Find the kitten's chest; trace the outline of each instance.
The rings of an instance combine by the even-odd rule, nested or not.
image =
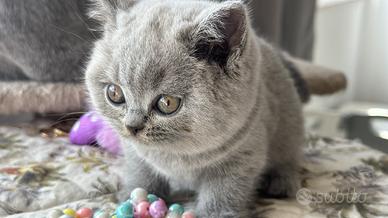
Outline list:
[[[156,172],[164,176],[169,180],[176,183],[177,187],[180,184],[187,184],[187,186],[195,186],[195,185],[199,179],[199,175],[198,171],[193,169],[194,163],[190,163],[190,161],[184,158],[184,157],[161,153],[157,153],[153,152],[154,153],[149,153],[144,156],[147,161]]]
[[[159,165],[154,165],[153,167],[169,181],[172,189],[172,191],[181,190],[195,190],[198,186],[200,182],[200,179],[197,173],[189,169],[189,167],[185,168],[179,167],[180,168],[175,167],[171,167],[168,163],[167,166]]]

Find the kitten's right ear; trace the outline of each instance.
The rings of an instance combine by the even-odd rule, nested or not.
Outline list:
[[[126,10],[132,7],[137,1],[135,0],[90,0],[90,1],[92,5],[89,15],[90,17],[102,23],[103,24],[115,24],[116,20],[116,16],[119,11],[122,10]]]
[[[242,1],[232,0],[234,1],[226,1],[217,5],[215,8],[210,8],[202,13],[199,17],[199,20],[191,33],[191,45],[194,46],[193,51],[193,56],[199,59],[204,59],[211,63],[215,63],[223,68],[227,67],[229,61],[233,61],[234,59],[238,58],[244,49],[247,37],[248,27],[248,13],[246,8]]]

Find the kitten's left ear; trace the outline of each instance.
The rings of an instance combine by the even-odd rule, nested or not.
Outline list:
[[[245,45],[247,34],[248,13],[244,4],[240,1],[227,1],[218,5],[214,8],[208,10],[202,13],[199,17],[199,21],[192,34],[192,45],[194,46],[193,55],[199,59],[205,59],[210,63],[217,63],[223,68],[227,66],[229,60],[239,57]]]

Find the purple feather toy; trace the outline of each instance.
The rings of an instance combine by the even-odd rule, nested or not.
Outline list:
[[[79,145],[92,145],[96,143],[109,152],[116,154],[121,154],[121,149],[120,142],[118,134],[114,131],[112,127],[105,122],[96,112],[89,112],[84,115],[76,122],[71,130],[69,137],[72,144]]]

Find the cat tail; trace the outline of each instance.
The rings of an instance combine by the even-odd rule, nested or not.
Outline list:
[[[87,110],[86,101],[86,97],[84,85],[80,84],[66,83],[48,83],[25,81],[18,81],[12,82],[6,81],[8,82],[0,82],[0,114],[5,115],[15,115],[25,113],[56,113],[77,112],[81,112]]]
[[[297,89],[303,103],[309,102],[310,95],[326,95],[333,94],[346,89],[347,85],[347,80],[345,75],[343,72],[331,69],[317,65],[311,63],[297,58],[292,57],[288,54],[284,54],[283,59],[286,66],[289,70],[294,81]]]

